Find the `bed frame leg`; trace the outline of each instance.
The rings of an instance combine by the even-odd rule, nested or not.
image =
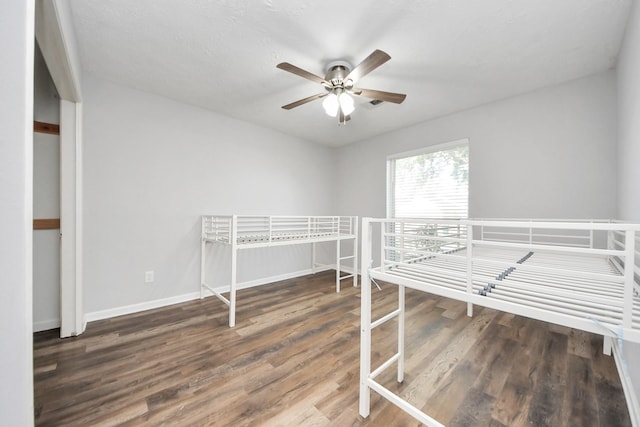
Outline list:
[[[337,241],[336,239],[336,293],[340,293],[340,282],[341,270],[340,272],[341,266],[340,252],[341,246],[341,242],[339,238]]]
[[[604,335],[603,350],[603,354],[610,356],[612,355],[613,339],[612,337]]]
[[[370,397],[371,391],[368,384],[368,380],[371,370],[370,366],[371,360],[371,324],[370,320],[371,314],[371,283],[368,279],[365,281],[361,281],[361,343],[360,356],[360,379],[359,402],[359,413],[362,417],[367,418],[370,412]],[[367,296],[363,295],[366,293],[370,294]]]
[[[355,236],[353,240],[353,287],[358,287],[358,217],[354,217],[352,225],[352,230]]]
[[[362,243],[363,245],[361,257],[361,317],[360,364],[359,410],[359,414],[365,418],[369,416],[370,410],[370,395],[371,391],[368,382],[369,376],[371,372],[371,303],[372,305],[371,288],[372,284],[368,272],[371,260],[371,251],[370,244],[372,236],[372,227],[368,218],[363,218],[362,227]]]
[[[312,274],[316,274],[317,270],[316,269],[316,242],[312,243],[312,247],[311,264],[311,272]]]
[[[231,274],[230,293],[229,298],[230,302],[229,307],[229,327],[234,327],[236,322],[236,295],[237,273],[237,257],[238,253],[237,246],[237,217],[235,214],[232,218],[231,249]]]
[[[472,317],[473,315],[473,304],[469,302],[467,304],[467,315],[468,317]]]
[[[206,269],[206,243],[203,237],[201,240],[201,268],[200,273],[201,277],[200,284],[200,299],[204,299],[204,289]]]
[[[398,356],[399,354],[397,365],[398,372],[397,373],[397,379],[398,383],[402,383],[404,380],[404,368],[405,326],[405,286],[398,286],[399,291],[398,296],[399,301],[398,330]]]
[[[229,327],[234,327],[236,322],[235,316],[236,308],[236,263],[234,258],[232,269],[232,277],[230,286],[229,305]]]

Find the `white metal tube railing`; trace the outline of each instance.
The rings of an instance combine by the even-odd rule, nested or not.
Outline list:
[[[614,328],[618,325],[624,329],[625,337],[640,341],[640,285],[640,224],[613,223],[608,221],[507,221],[471,220],[379,219],[363,218],[362,249],[363,286],[362,291],[362,328],[361,356],[368,360],[361,359],[361,387],[360,414],[368,416],[369,390],[374,390],[420,419],[425,414],[373,381],[377,375],[395,362],[400,363],[403,346],[399,346],[399,352],[371,373],[370,360],[371,329],[401,313],[399,309],[372,323],[370,316],[371,305],[370,284],[371,275],[384,280],[393,276],[396,284],[400,287],[424,280],[447,282],[455,285],[441,295],[467,295],[458,299],[469,302],[469,315],[472,300],[496,309],[502,308],[540,319],[540,310],[545,311],[548,320],[594,332],[600,330],[597,323]],[[483,257],[476,248],[500,251],[506,249],[527,250],[529,254],[517,262]],[[380,265],[369,272],[373,260],[371,256],[373,225],[380,226]],[[458,255],[445,253],[439,239],[449,244],[462,246],[466,251]],[[476,292],[493,282],[498,285],[492,291],[492,298],[483,300]],[[611,260],[610,271],[590,264],[596,260]],[[497,281],[491,274],[502,270],[509,273]],[[441,236],[448,229],[457,229],[456,236]],[[526,236],[526,240],[514,239],[517,235]],[[453,264],[437,266],[439,261]],[[449,270],[450,265],[457,265],[456,270]],[[426,261],[437,265],[428,267]]]
[[[243,244],[260,243],[258,242],[273,243],[296,239],[331,238],[335,236],[355,236],[357,224],[357,217],[339,216],[254,216],[236,215],[237,220],[236,229],[239,244]],[[230,243],[231,225],[231,216],[203,216],[203,229],[207,239],[221,242]]]

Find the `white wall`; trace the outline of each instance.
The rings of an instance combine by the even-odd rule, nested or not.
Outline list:
[[[477,218],[508,217],[557,218],[614,218],[616,213],[616,98],[615,73],[602,74],[547,88],[419,124],[405,129],[341,148],[338,154],[341,210],[361,216],[386,216],[386,156],[465,138],[470,140],[470,187],[469,216]]]
[[[89,76],[84,80],[84,271],[85,311],[89,313],[199,292],[199,252],[200,214],[289,214],[311,215],[334,214],[334,150],[306,142],[269,130],[156,96],[120,86]],[[273,250],[241,252],[238,271],[239,283],[309,269],[310,249],[304,245]],[[155,271],[155,284],[144,284],[146,270]],[[215,285],[227,285],[225,274],[220,274]],[[208,270],[227,269],[227,264],[219,266],[211,264]]]
[[[0,340],[2,348],[0,352],[0,424],[10,426],[33,426],[34,409],[33,404],[32,304],[32,220],[33,106],[34,0],[3,2],[0,18],[0,107],[0,232],[2,239],[0,246],[0,286],[2,293],[0,300]]]
[[[616,89],[614,72],[601,74],[550,87],[457,113],[341,148],[338,154],[341,210],[358,216],[386,217],[386,156],[467,138],[470,145],[469,216],[473,218],[546,218],[567,219],[590,218],[616,218]],[[379,253],[376,234],[374,234],[373,254]]]
[[[33,319],[34,331],[56,328],[60,326],[60,248],[59,229],[53,230],[35,230],[33,236]],[[33,217],[37,219],[50,218],[60,218],[60,135],[34,133]],[[60,101],[39,48],[36,44],[34,67],[34,120],[56,124],[60,124]]]
[[[618,171],[619,193],[619,218],[628,220],[640,221],[640,191],[638,187],[640,180],[640,169],[637,164],[640,157],[640,10],[639,2],[634,2],[627,26],[625,37],[617,69],[618,83],[619,147],[619,167]]]
[[[637,1],[633,4],[617,69],[618,85],[619,144],[618,149],[619,156],[618,181],[619,192],[618,203],[618,215],[621,219],[640,222],[640,168],[638,163],[640,159],[640,6]],[[637,396],[640,397],[640,364],[636,361],[640,360],[640,344],[624,344],[624,352]]]
[[[34,120],[50,123],[59,124],[60,114],[60,100],[41,51],[36,42],[34,54]]]

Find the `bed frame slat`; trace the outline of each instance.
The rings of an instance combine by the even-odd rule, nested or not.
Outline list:
[[[369,416],[370,390],[375,391],[427,425],[442,425],[428,415],[376,382],[375,377],[397,361],[398,381],[404,377],[404,334],[402,322],[398,322],[398,353],[375,370],[371,372],[371,329],[392,318],[404,318],[403,291],[407,287],[466,302],[471,317],[474,304],[606,336],[604,352],[618,351],[614,339],[640,343],[640,224],[604,221],[449,220],[396,218],[386,219],[362,218],[362,251],[360,416]],[[398,309],[371,322],[371,280],[381,281],[398,286],[400,294]],[[373,260],[372,239],[374,227],[379,227],[380,243],[379,259]]]

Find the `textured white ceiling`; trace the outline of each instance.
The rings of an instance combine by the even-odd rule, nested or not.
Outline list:
[[[613,68],[619,51],[631,0],[388,0],[384,1],[290,0],[71,0],[83,70],[118,83],[178,100],[318,143],[339,146],[485,103]],[[286,111],[280,106],[323,91],[322,86],[275,68],[284,60],[323,77],[329,62],[344,59],[355,66],[377,48],[386,51],[393,59],[360,80],[356,86],[408,94],[402,105],[385,103],[373,108],[365,97],[356,99],[356,109],[347,125],[338,126],[337,119],[324,115],[320,100]]]

